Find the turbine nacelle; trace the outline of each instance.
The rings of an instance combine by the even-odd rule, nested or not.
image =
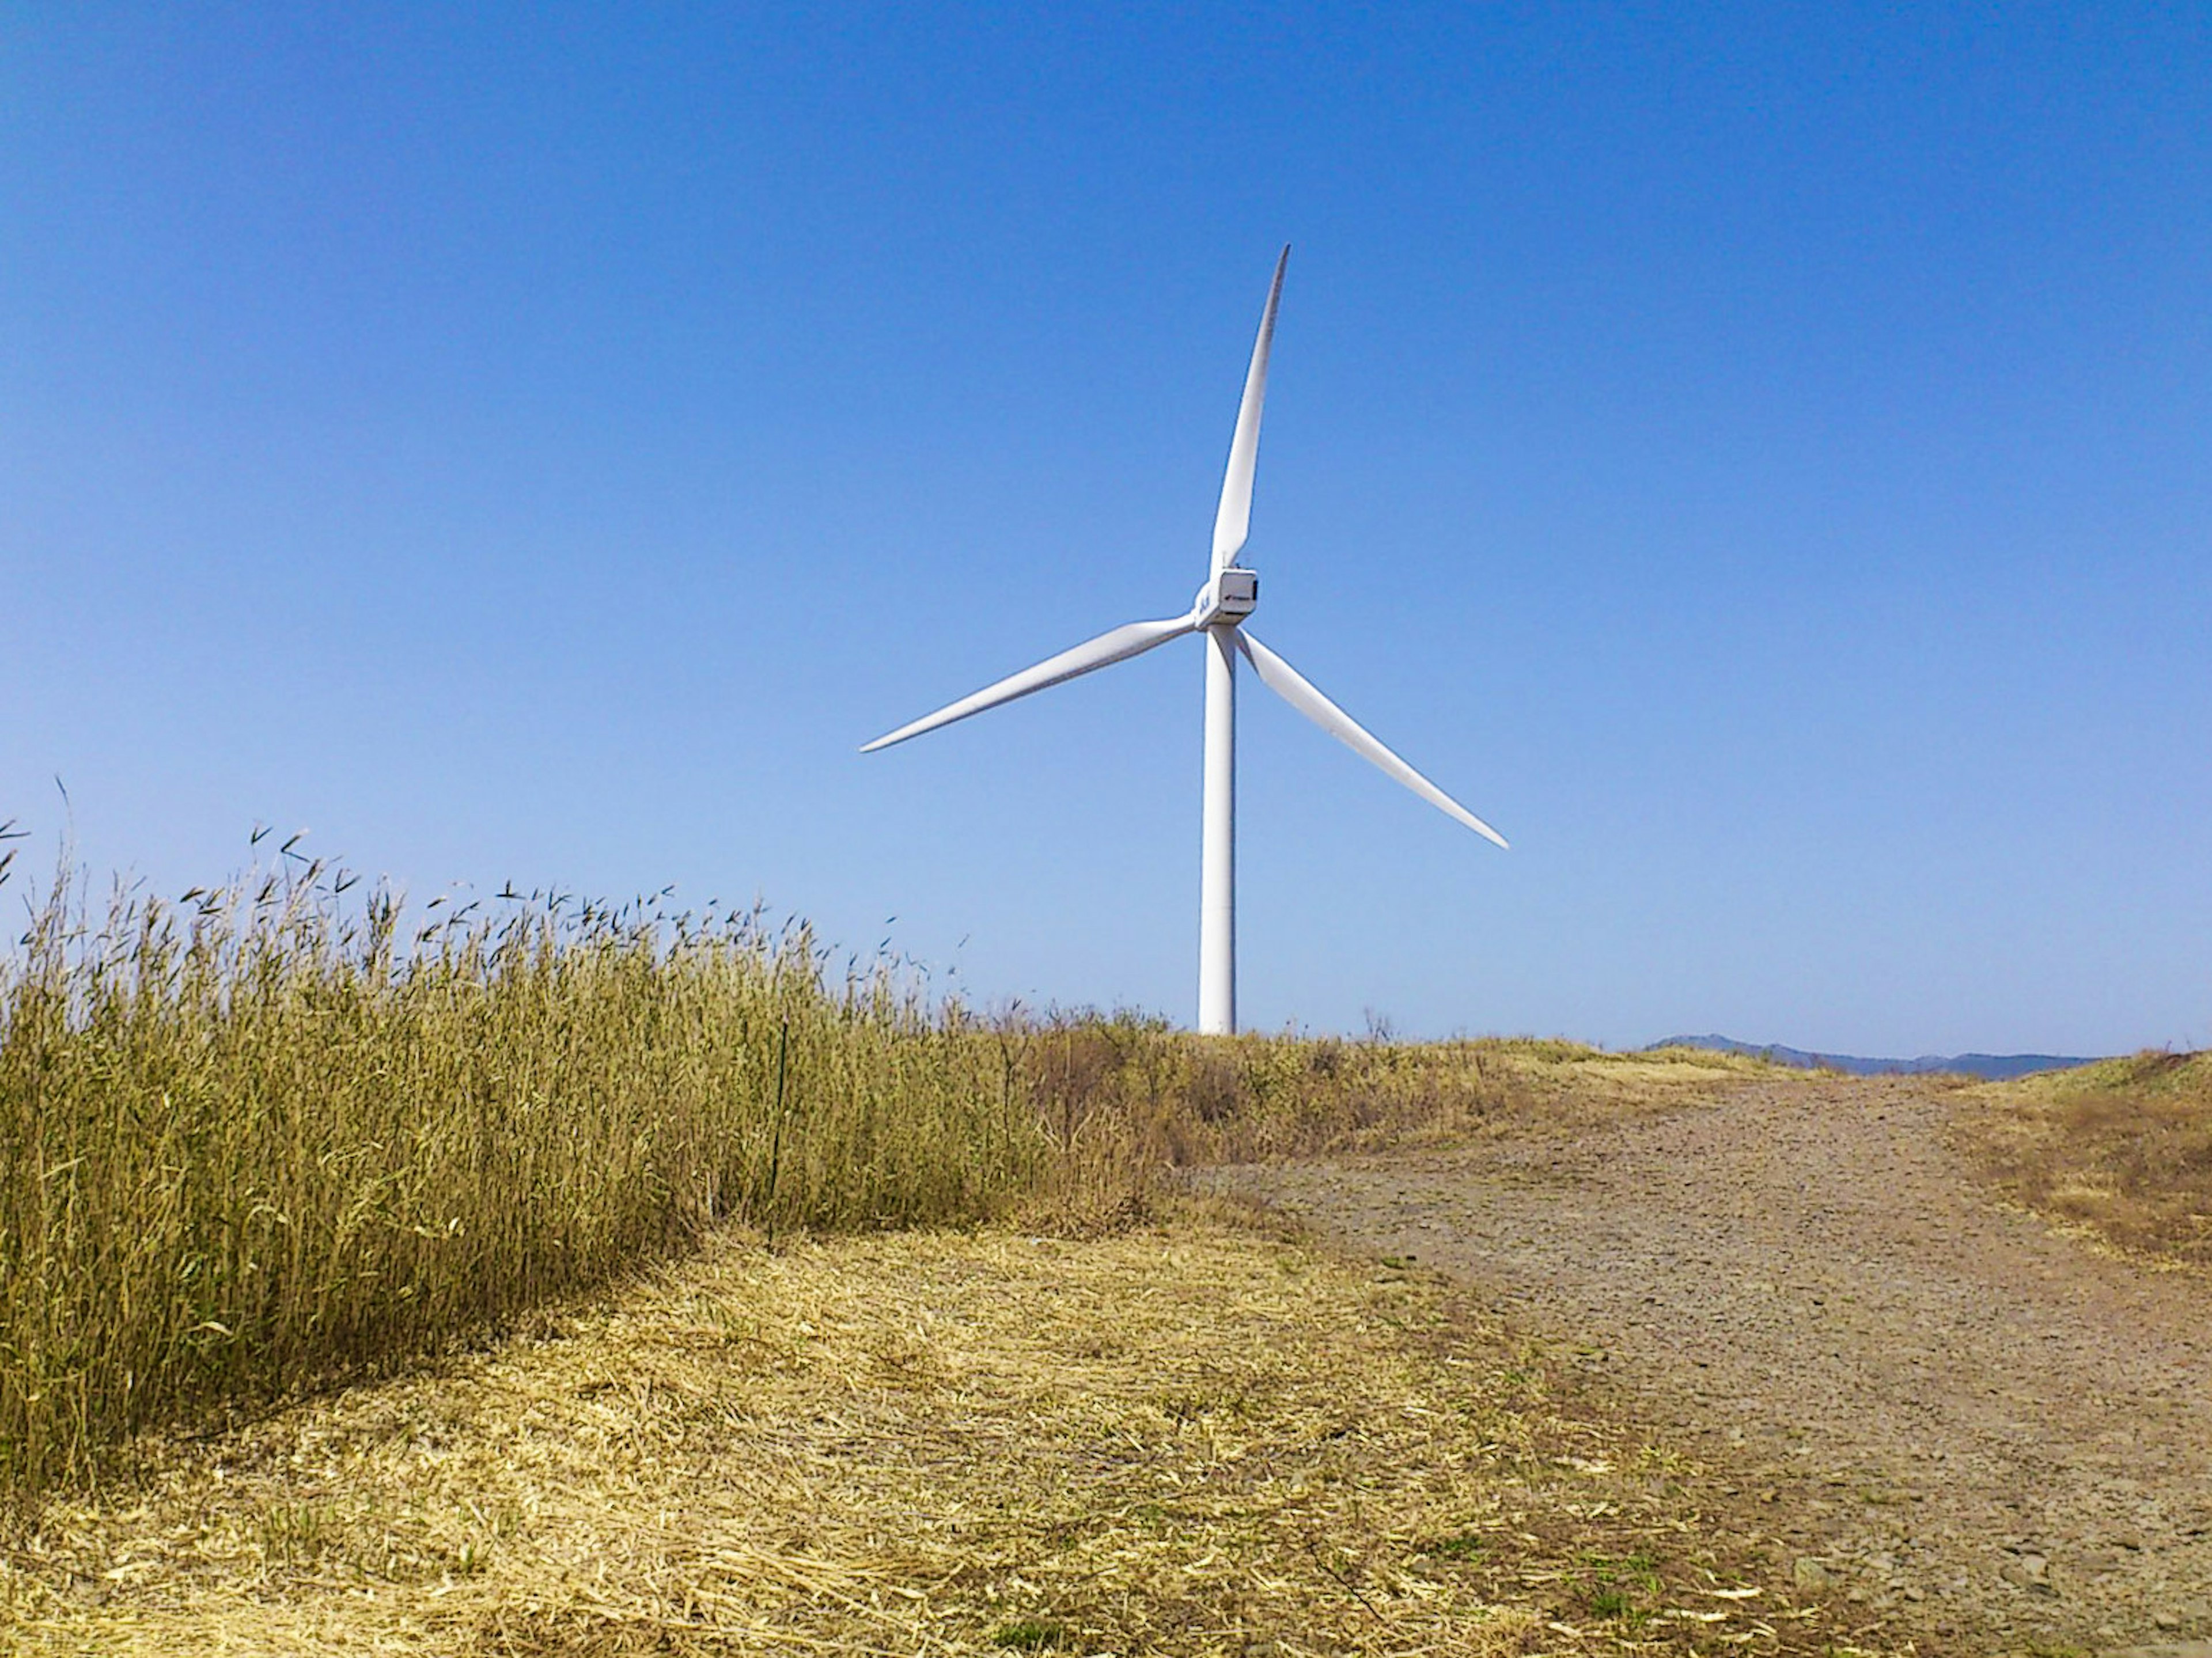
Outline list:
[[[1199,590],[1194,600],[1189,625],[1195,630],[1218,625],[1236,626],[1255,611],[1258,595],[1258,577],[1254,570],[1233,566],[1223,568]]]

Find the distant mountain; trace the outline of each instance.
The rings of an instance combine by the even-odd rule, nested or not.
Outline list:
[[[1683,1047],[1744,1054],[1780,1065],[1805,1068],[1825,1067],[1856,1075],[1957,1073],[1995,1080],[2009,1079],[2039,1072],[2074,1067],[2095,1062],[2090,1058],[2039,1054],[1999,1055],[1975,1053],[1950,1056],[1923,1056],[1912,1059],[1876,1059],[1808,1052],[1782,1046],[1748,1043],[1716,1035],[1674,1036],[1650,1045],[1651,1049]]]

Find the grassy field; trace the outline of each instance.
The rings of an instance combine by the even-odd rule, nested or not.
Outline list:
[[[348,1652],[544,1658],[721,1658],[738,1653],[1159,1653],[1221,1655],[1819,1652],[1895,1649],[1845,1603],[1793,1592],[1779,1516],[1587,1400],[1571,1356],[1510,1339],[1428,1275],[1334,1259],[1219,1213],[1188,1212],[1086,1238],[933,1230],[780,1242],[726,1228],[691,1257],[487,1351],[303,1403],[204,1442],[149,1444],[141,1481],[106,1498],[56,1497],[34,1537],[0,1553],[0,1625],[14,1651],[111,1654]]]
[[[2027,1207],[2087,1230],[2119,1248],[2161,1263],[2212,1269],[2212,1054],[2149,1053],[1965,1091],[1961,1133],[1970,1151],[1999,1187]]]
[[[102,1475],[144,1428],[197,1423],[494,1336],[537,1309],[693,1248],[718,1224],[848,1232],[1021,1217],[1061,1232],[1095,1230],[1143,1216],[1161,1172],[1177,1165],[1442,1134],[1466,1135],[1535,1111],[1558,1117],[1683,1096],[1757,1067],[1710,1054],[1615,1059],[1557,1042],[1398,1045],[1261,1037],[1207,1042],[1137,1017],[979,1018],[957,1005],[927,1003],[895,968],[838,969],[801,928],[768,932],[756,917],[672,915],[650,901],[613,909],[544,896],[407,918],[394,897],[301,864],[166,902],[131,889],[88,908],[82,886],[57,883],[0,972],[0,1491],[18,1503]]]
[[[535,897],[405,919],[395,901],[304,865],[167,905],[128,891],[93,911],[64,885],[0,969],[0,1647],[59,1652],[442,1652],[569,1658],[783,1651],[1275,1653],[1881,1650],[1891,1641],[1839,1600],[1793,1591],[1784,1518],[1648,1437],[1560,1354],[1508,1338],[1431,1277],[1341,1261],[1177,1195],[1181,1166],[1579,1127],[1796,1077],[1711,1053],[1611,1055],[1565,1042],[1198,1039],[1139,1017],[988,1017],[927,998],[895,965],[836,963],[800,929]],[[2212,1058],[2148,1057],[1993,1087],[1955,1084],[1960,1132],[1993,1181],[2019,1200],[2161,1260],[2207,1264]]]

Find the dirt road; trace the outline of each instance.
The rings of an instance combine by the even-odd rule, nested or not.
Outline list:
[[[2212,1281],[2145,1269],[1996,1205],[1947,1143],[1947,1096],[1924,1083],[1880,1080],[1765,1087],[1662,1117],[1628,1121],[1562,1143],[1530,1138],[1479,1148],[1218,1172],[1212,1183],[1267,1199],[1359,1251],[1409,1257],[1471,1284],[1525,1328],[1582,1345],[1587,1363],[1639,1395],[1637,1408],[1765,1503],[1797,1576],[1991,1650],[2057,1643],[2109,1650],[2143,1646],[2212,1658]]]

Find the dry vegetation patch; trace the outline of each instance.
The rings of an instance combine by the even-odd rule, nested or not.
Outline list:
[[[168,903],[125,884],[103,911],[65,873],[37,904],[15,953],[0,955],[0,1505],[85,1484],[135,1433],[263,1407],[307,1386],[385,1374],[691,1247],[720,1222],[843,1232],[1048,1215],[1056,1225],[1116,1225],[1143,1213],[1160,1174],[1171,1168],[1566,1123],[1707,1091],[1757,1067],[1713,1054],[1615,1058],[1562,1042],[1199,1039],[1138,1016],[978,1017],[889,961],[838,968],[801,926],[769,932],[755,914],[673,914],[654,896],[613,908],[545,892],[406,914],[398,896],[315,864],[287,865]]]
[[[1965,1091],[1957,1120],[1963,1143],[2003,1191],[2018,1201],[2059,1221],[2085,1226],[2113,1245],[2164,1263],[2212,1268],[2212,1054],[2152,1053]]]
[[[1556,1387],[1553,1361],[1455,1308],[1439,1279],[1345,1261],[1212,1218],[1176,1222],[1088,1240],[940,1232],[791,1241],[774,1251],[737,1232],[616,1298],[477,1357],[295,1406],[209,1441],[149,1447],[140,1479],[98,1499],[55,1500],[5,1556],[7,1640],[20,1651],[579,1655],[878,1652],[1487,1653],[1589,1650],[1832,1650],[1849,1637],[1820,1605],[1796,1606],[1765,1553],[1722,1520],[1706,1475]]]

